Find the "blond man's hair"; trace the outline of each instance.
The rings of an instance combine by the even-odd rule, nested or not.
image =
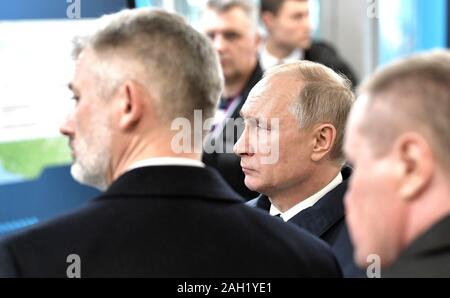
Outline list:
[[[375,154],[381,154],[388,150],[396,138],[401,134],[408,131],[415,131],[424,136],[429,142],[432,150],[444,168],[450,169],[450,64],[450,50],[440,50],[415,55],[398,61],[380,69],[366,82],[360,87],[358,94],[367,95],[369,100],[367,113],[361,128],[362,132],[372,141]]]

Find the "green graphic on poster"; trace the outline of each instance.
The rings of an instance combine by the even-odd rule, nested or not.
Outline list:
[[[88,20],[79,21],[59,20],[43,20],[41,21],[16,21],[0,22],[0,179],[0,185],[25,181],[38,178],[45,168],[60,165],[69,164],[71,160],[67,138],[61,136],[59,129],[71,107],[71,94],[66,86],[72,77],[74,64],[71,58],[72,42],[74,36],[81,35],[92,26],[92,21]]]

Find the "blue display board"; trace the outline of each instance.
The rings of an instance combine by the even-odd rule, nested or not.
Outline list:
[[[447,1],[447,16],[446,14],[447,22],[447,48],[450,48],[450,5]]]
[[[444,48],[448,47],[448,14],[449,9],[447,0],[381,0],[379,3],[379,30],[380,34],[379,43],[379,60],[380,64],[385,64],[397,58],[409,55],[416,52],[437,48]]]

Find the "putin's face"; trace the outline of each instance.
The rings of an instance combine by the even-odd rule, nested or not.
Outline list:
[[[310,156],[314,145],[312,136],[310,131],[301,128],[290,108],[293,102],[298,96],[302,87],[300,83],[286,75],[272,75],[261,80],[252,90],[241,111],[242,116],[245,122],[245,129],[234,148],[235,153],[241,157],[241,166],[245,176],[245,183],[247,187],[255,191],[271,196],[290,188],[301,183],[309,174],[312,164]]]

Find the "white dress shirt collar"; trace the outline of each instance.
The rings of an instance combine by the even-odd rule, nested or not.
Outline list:
[[[301,60],[303,60],[304,56],[304,52],[300,49],[296,49],[290,53],[286,58],[280,59],[274,56],[268,51],[266,46],[264,46],[261,51],[260,54],[260,63],[263,70],[266,70],[272,67],[283,64],[294,62]]]
[[[127,171],[130,171],[137,168],[152,166],[183,166],[200,167],[204,168],[205,164],[201,161],[187,158],[171,157],[159,157],[155,158],[150,158],[139,161],[134,163],[129,167]]]
[[[275,206],[271,204],[270,209],[270,215],[275,216],[280,214],[280,217],[286,222],[303,210],[312,206],[320,200],[320,199],[337,186],[343,181],[342,173],[339,173],[331,182],[319,191],[306,199],[300,202],[285,212],[283,213],[278,210]]]

